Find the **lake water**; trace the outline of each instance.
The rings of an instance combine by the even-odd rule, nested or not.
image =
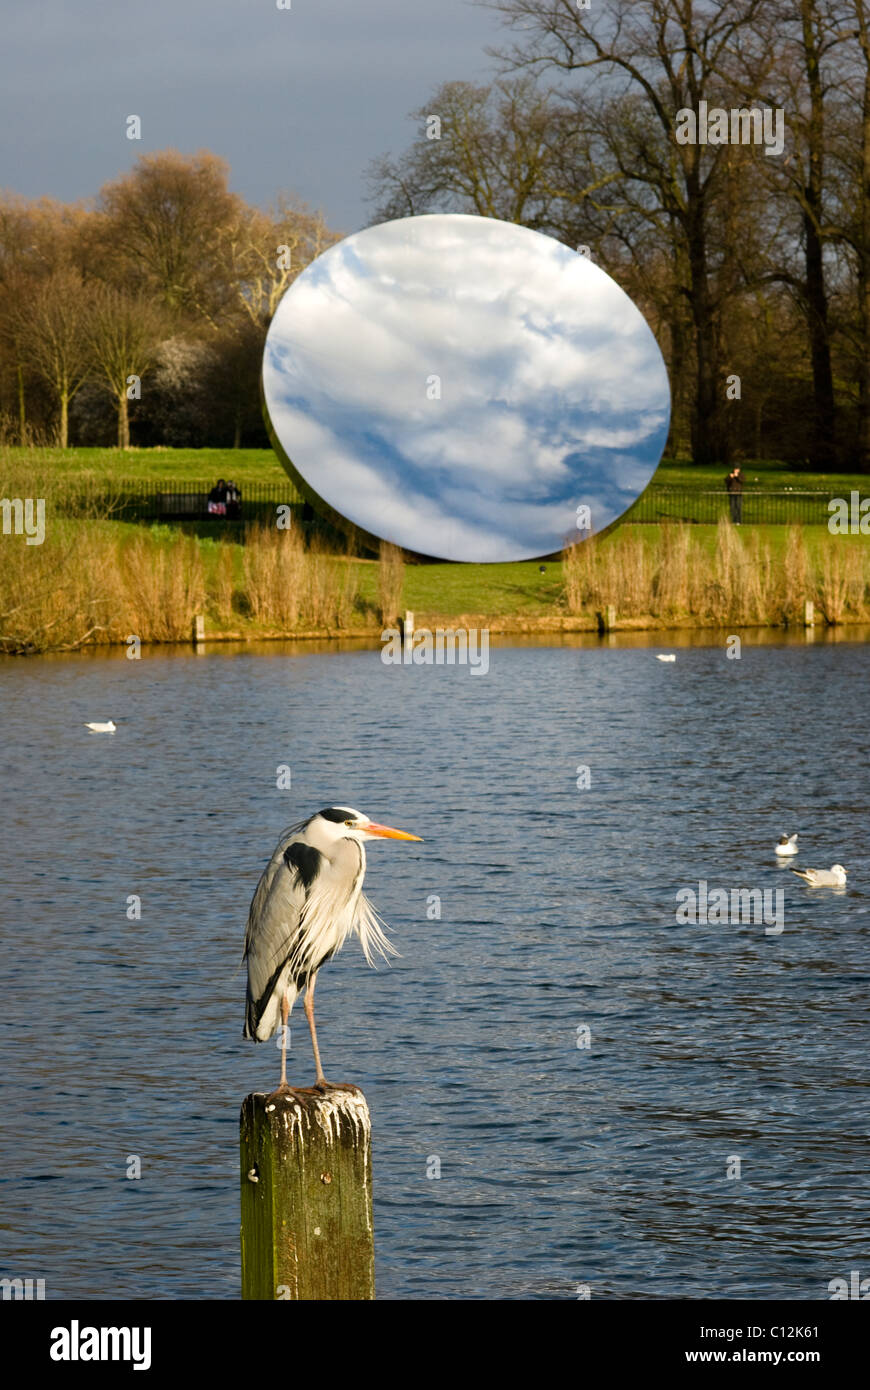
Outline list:
[[[653,659],[663,639],[494,647],[485,677],[461,667],[385,667],[376,651],[269,647],[148,652],[136,663],[119,654],[0,662],[4,828],[0,849],[3,999],[0,1275],[45,1278],[47,1297],[238,1298],[238,1109],[245,1093],[278,1082],[278,1050],[242,1041],[244,973],[238,970],[249,899],[281,828],[321,806],[342,802],[425,837],[425,843],[370,846],[367,887],[402,956],[375,974],[353,941],[319,976],[318,1021],[326,1074],[362,1086],[373,1115],[378,1296],[393,1299],[574,1299],[585,1284],[595,1298],[827,1298],[830,1279],[870,1273],[867,1164],[870,937],[870,645],[795,643],[751,644],[729,661],[720,640],[678,647],[675,664]],[[676,892],[704,880],[712,887],[782,888],[784,927],[676,923]],[[775,839],[798,829],[804,866],[847,865],[847,891],[809,890],[773,858]],[[292,1016],[291,1081],[310,1085],[314,1067],[299,1005]],[[122,718],[116,736],[89,736],[84,720]],[[129,894],[142,896],[142,920],[126,920]],[[126,1178],[128,1155],[141,1156],[142,1179]],[[280,764],[292,768],[292,789],[275,787]],[[431,894],[441,898],[441,920],[426,916]],[[591,786],[577,789],[578,766],[590,767]],[[734,1155],[743,1176],[725,1176]]]

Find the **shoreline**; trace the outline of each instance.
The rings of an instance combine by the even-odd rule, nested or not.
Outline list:
[[[637,638],[637,645],[658,645],[642,640],[668,636],[676,646],[697,645],[686,638],[740,635],[764,639],[782,638],[794,643],[832,642],[841,637],[847,640],[870,641],[870,623],[857,617],[830,624],[823,619],[810,626],[799,623],[746,622],[731,624],[689,617],[671,620],[634,618],[618,619],[604,630],[594,618],[543,615],[535,619],[513,616],[491,618],[485,615],[465,614],[452,618],[434,617],[425,621],[422,613],[414,624],[416,633],[454,630],[488,632],[491,639],[527,638],[531,641],[549,638],[596,639],[596,643],[617,645],[617,638]],[[143,648],[200,651],[206,647],[251,647],[263,644],[298,644],[313,647],[359,645],[371,650],[382,646],[382,632],[392,630],[388,625],[368,625],[349,628],[328,626],[289,630],[269,628],[249,629],[205,630],[202,635],[140,641]],[[4,657],[92,655],[126,653],[129,645],[125,640],[112,639],[107,641],[89,641],[73,647],[0,653]]]

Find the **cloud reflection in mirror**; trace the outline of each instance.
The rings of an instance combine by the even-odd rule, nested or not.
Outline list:
[[[578,506],[590,508],[592,530],[598,533],[624,512],[645,488],[661,457],[668,430],[670,399],[665,365],[649,326],[627,295],[590,259],[548,237],[513,224],[457,213],[396,220],[355,234],[327,251],[302,273],[283,297],[269,330],[263,364],[264,394],[276,444],[313,494],[364,531],[421,554],[452,560],[486,562],[537,558],[583,538],[577,527]]]

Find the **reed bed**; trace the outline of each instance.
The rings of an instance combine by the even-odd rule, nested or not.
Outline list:
[[[357,605],[358,575],[348,556],[336,556],[315,543],[307,547],[300,531],[262,524],[246,527],[242,566],[242,584],[234,599],[237,610],[248,615],[260,624],[290,631],[296,628],[348,628]],[[228,582],[225,567],[221,574],[224,592]]]
[[[190,636],[193,615],[204,608],[205,590],[202,559],[195,539],[180,535],[168,545],[158,545],[144,535],[123,544],[102,532],[99,526],[64,526],[41,546],[27,546],[21,537],[0,537],[0,651],[17,653],[75,649],[87,644],[126,641],[132,634],[144,642],[176,641]]]
[[[593,538],[567,550],[563,555],[564,603],[570,615],[591,617],[614,605],[619,618],[677,622],[691,619],[708,625],[790,625],[802,619],[804,602],[811,599],[827,623],[870,620],[870,546],[844,543],[842,537],[820,532],[812,548],[799,525],[789,528],[781,555],[755,530],[740,531],[724,518],[719,522],[712,551],[689,525],[664,526],[658,538],[645,537],[635,527],[606,538]]]
[[[235,545],[199,539],[159,527],[130,536],[110,534],[113,528],[67,523],[52,526],[43,546],[27,546],[22,536],[0,536],[0,651],[19,653],[73,649],[91,643],[122,642],[134,634],[143,642],[169,642],[189,639],[194,615],[202,612],[221,625],[250,622],[272,630],[348,629],[358,608],[358,571],[348,559],[305,546],[299,534],[266,526],[248,527],[239,561]]]

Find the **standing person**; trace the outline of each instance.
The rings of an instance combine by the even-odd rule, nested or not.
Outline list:
[[[743,479],[740,467],[734,467],[726,478],[725,485],[729,495],[729,501],[731,520],[736,525],[740,525],[742,521],[742,501]]]

